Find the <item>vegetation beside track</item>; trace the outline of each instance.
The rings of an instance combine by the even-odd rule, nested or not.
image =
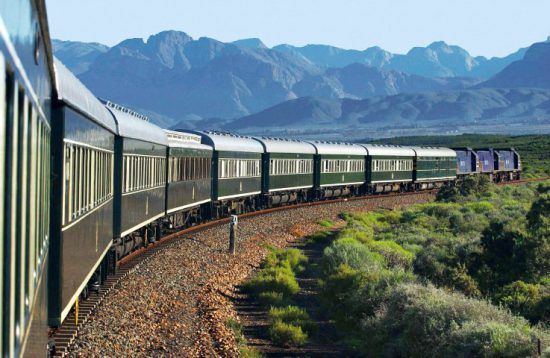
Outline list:
[[[292,305],[293,298],[300,290],[296,277],[296,273],[304,270],[304,266],[308,261],[307,257],[296,248],[287,249],[272,249],[263,262],[259,273],[245,284],[245,289],[249,292],[263,305],[268,309],[269,325],[269,336],[273,343],[280,346],[301,346],[307,342],[308,334],[313,327],[308,315],[304,309]]]
[[[416,205],[404,210],[346,214],[347,225],[324,251],[319,278],[322,283],[322,303],[332,319],[336,321],[342,342],[362,355],[371,356],[387,355],[392,356],[528,356],[540,354],[537,349],[550,353],[550,333],[546,327],[549,322],[550,292],[550,183],[497,187],[482,180],[472,179],[456,189],[443,190],[434,203]]]
[[[416,136],[379,139],[372,143],[377,143],[403,145],[427,145],[451,147],[471,147],[475,148],[484,147],[514,147],[520,154],[522,162],[524,178],[545,177],[550,176],[550,135],[529,135],[513,136],[478,134],[464,134],[455,136]]]

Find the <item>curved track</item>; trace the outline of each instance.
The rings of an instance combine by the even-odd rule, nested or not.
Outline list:
[[[223,218],[180,230],[165,236],[161,239],[145,248],[137,250],[120,260],[118,264],[117,272],[114,276],[109,276],[106,282],[97,293],[92,293],[88,299],[79,304],[78,316],[74,308],[62,324],[51,336],[55,343],[56,351],[55,356],[63,357],[67,355],[81,327],[85,325],[96,309],[104,300],[112,290],[117,288],[121,281],[140,265],[163,250],[176,244],[180,238],[188,234],[198,232],[214,226],[220,226],[228,223],[231,218]],[[240,218],[245,218],[269,214],[274,212],[341,202],[363,200],[367,201],[376,198],[418,195],[437,192],[437,190],[416,192],[395,193],[336,199],[290,205],[262,210],[239,215]],[[548,178],[529,179],[512,182],[499,183],[499,185],[519,184],[547,180]]]

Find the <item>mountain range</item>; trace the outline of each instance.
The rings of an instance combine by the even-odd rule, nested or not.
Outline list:
[[[544,121],[545,104],[538,102],[544,91],[524,89],[517,91],[483,90],[487,88],[548,87],[549,42],[539,43],[502,58],[471,57],[464,49],[437,41],[424,48],[414,48],[404,55],[392,54],[378,47],[372,47],[364,51],[346,50],[324,45],[311,45],[300,47],[281,45],[269,48],[258,39],[247,39],[226,43],[203,37],[196,40],[181,31],[165,31],[146,39],[128,39],[111,48],[95,43],[54,41],[54,52],[97,96],[107,98],[149,115],[155,123],[167,127],[237,129],[243,132],[269,132],[294,131],[303,125],[311,131],[318,124],[320,129],[327,123],[339,126],[372,122],[374,117],[391,126],[413,127],[420,121],[428,120],[431,125],[442,122],[477,119],[487,122],[491,116],[504,116],[508,120],[525,121],[531,111]],[[525,110],[504,111],[508,107],[519,106]],[[290,126],[284,124],[294,117]],[[358,115],[351,114],[355,107]],[[369,118],[366,122],[357,118]]]
[[[406,54],[393,54],[377,46],[369,48],[363,51],[355,50],[347,50],[325,45],[309,45],[302,47],[296,47],[288,45],[280,45],[273,48],[275,50],[292,53],[302,56],[313,63],[325,67],[344,67],[353,63],[361,63],[378,68],[389,69],[429,77],[472,77],[486,79],[497,73],[512,62],[522,58],[527,48],[523,48],[505,57],[488,59],[482,56],[473,57],[465,50],[458,46],[451,46],[442,41],[432,43],[426,47],[414,47]]]
[[[362,100],[344,99],[333,99],[306,97],[285,102],[255,114],[231,121],[218,123],[219,129],[235,131],[245,134],[261,133],[265,135],[282,136],[296,136],[306,138],[336,138],[344,134],[348,139],[370,137],[372,138],[393,135],[449,134],[467,131],[514,133],[512,132],[536,133],[541,131],[550,132],[550,90],[522,88],[510,89],[499,89],[485,88],[480,89],[433,93],[403,94],[375,97]],[[176,127],[183,127],[186,123],[179,123]]]

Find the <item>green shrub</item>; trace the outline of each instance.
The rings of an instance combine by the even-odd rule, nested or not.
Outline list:
[[[472,297],[481,297],[481,292],[476,281],[467,273],[465,266],[460,265],[457,267],[451,268],[449,269],[450,275],[450,286],[458,290],[463,293],[467,296]]]
[[[304,345],[307,341],[308,337],[307,333],[304,332],[301,327],[285,323],[279,320],[270,325],[269,330],[269,336],[273,343],[280,346],[300,346]]]
[[[404,270],[400,268],[395,268],[390,270],[386,269],[382,269],[370,271],[365,275],[362,287],[354,292],[352,298],[355,311],[354,315],[362,317],[373,315],[378,308],[383,304],[389,291],[399,284],[410,283],[416,282],[416,278],[414,274],[409,271]]]
[[[514,327],[503,323],[493,322],[481,323],[477,321],[471,321],[466,323],[459,329],[451,331],[445,352],[445,356],[495,357],[520,357],[537,356],[537,350],[535,338],[537,334],[530,335],[525,333],[520,327]]]
[[[486,176],[471,176],[458,181],[456,185],[444,186],[437,194],[436,201],[451,202],[461,201],[467,198],[484,197],[490,194],[494,187],[494,186]]]
[[[487,201],[473,201],[475,202],[471,202],[465,203],[465,208],[466,208],[473,211],[478,214],[485,214],[490,212],[494,210],[494,205],[491,203]]]
[[[547,292],[543,293],[540,285],[526,283],[522,281],[516,281],[503,287],[501,291],[496,296],[496,301],[512,310],[512,311],[530,319],[534,322],[537,322],[544,317],[547,313],[548,308],[546,308],[546,314],[542,304],[544,300],[548,303],[550,296]],[[545,298],[543,295],[546,293]]]
[[[263,356],[255,349],[247,346],[247,342],[244,336],[243,331],[243,327],[241,323],[233,318],[229,318],[226,322],[226,326],[233,331],[237,345],[239,349],[240,357],[247,358],[259,358]]]
[[[362,243],[368,243],[374,239],[374,232],[371,230],[366,230],[358,226],[354,225],[353,226],[349,226],[341,230],[336,239],[352,239]]]
[[[328,228],[332,228],[335,224],[332,220],[325,219],[327,220],[319,220],[318,223],[321,226]]]
[[[333,233],[329,231],[320,231],[308,236],[306,243],[308,244],[319,243],[326,243],[333,238]]]
[[[271,251],[267,256],[263,262],[262,265],[263,268],[268,268],[280,266],[281,267],[287,267],[293,270],[300,269],[303,264],[307,263],[308,259],[300,250],[293,248],[288,249],[276,249]]]
[[[406,269],[410,269],[414,258],[414,254],[406,250],[396,242],[387,240],[382,241],[374,241],[370,242],[367,246],[370,250],[376,252],[380,254],[384,257],[385,261],[389,267],[401,267]]]
[[[305,310],[296,306],[288,306],[279,308],[273,307],[269,309],[268,315],[271,325],[278,321],[295,326],[301,327],[303,331],[307,332],[311,332],[313,326],[308,314]]]
[[[308,262],[308,258],[303,254],[301,250],[295,248],[291,248],[285,250],[280,253],[280,260],[289,262],[291,268],[294,270],[301,268],[302,265]]]
[[[338,323],[346,324],[351,319],[356,319],[354,307],[352,300],[357,291],[365,285],[366,281],[365,274],[345,264],[341,264],[336,270],[320,282],[321,290],[320,294],[322,303],[326,309],[332,316],[336,318]]]
[[[266,291],[268,292],[260,292],[257,294],[257,298],[259,303],[264,306],[281,306],[285,304],[287,300],[284,297],[282,292]]]
[[[365,340],[364,348],[370,355],[403,356],[477,356],[528,355],[534,348],[533,337],[541,339],[544,348],[550,341],[550,335],[546,332],[530,328],[527,321],[480,300],[467,298],[460,294],[446,292],[431,286],[424,286],[416,284],[401,284],[386,292],[385,296],[376,312],[363,322],[362,335]]]
[[[246,283],[245,288],[257,295],[262,292],[277,292],[282,294],[284,298],[287,298],[298,293],[300,289],[293,272],[287,267],[278,266],[274,267],[271,267],[261,270],[259,274]]]
[[[369,251],[366,246],[353,239],[339,239],[334,242],[324,250],[323,259],[323,268],[328,275],[342,265],[345,264],[354,269],[364,272],[384,266],[384,259],[380,254]]]

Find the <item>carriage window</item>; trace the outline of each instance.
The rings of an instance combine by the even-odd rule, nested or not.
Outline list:
[[[165,171],[166,159],[163,157],[158,157],[128,154],[125,154],[123,159],[124,167],[124,172],[123,193],[160,186],[165,184]],[[112,161],[104,156],[107,178],[109,178],[109,182],[111,182],[112,173]],[[171,175],[174,176],[178,174],[177,168],[172,168]],[[108,191],[111,191],[110,187]]]
[[[283,175],[306,174],[312,174],[313,160],[311,159],[271,159],[270,162],[270,175]],[[259,175],[259,163],[256,163],[254,169],[254,175]]]
[[[220,179],[225,179],[243,177],[256,177],[260,176],[261,171],[260,166],[260,159],[224,159],[219,159],[219,165],[218,174]],[[207,172],[208,176],[210,175],[209,169]]]
[[[64,205],[62,223],[65,224],[70,222],[85,214],[112,197],[112,172],[113,152],[93,147],[89,147],[74,143],[66,142],[64,146],[65,160],[64,166],[65,178],[63,185]],[[129,186],[128,171],[129,163],[124,159],[124,168],[123,187]]]

